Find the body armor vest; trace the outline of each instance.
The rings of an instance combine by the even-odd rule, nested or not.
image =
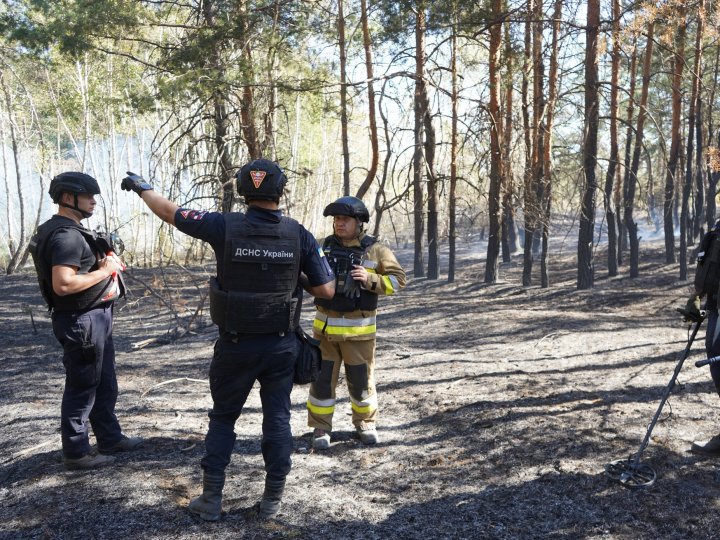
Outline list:
[[[702,295],[706,295],[711,299],[715,299],[720,287],[720,220],[714,226],[702,239],[697,257],[697,264],[694,285],[696,291]]]
[[[377,309],[378,295],[365,290],[351,277],[350,272],[354,265],[362,265],[367,249],[377,241],[372,236],[366,236],[360,241],[361,246],[347,247],[342,245],[334,234],[325,239],[323,248],[326,258],[336,277],[336,291],[334,297],[330,300],[315,298],[315,305],[334,311],[346,313],[359,310],[366,311],[373,311]]]
[[[297,286],[301,260],[300,229],[297,221],[283,217],[279,223],[251,223],[243,213],[229,213],[224,215],[225,225],[224,257],[218,268],[218,277],[210,280],[210,307],[211,319],[223,331],[240,334],[282,333],[293,329],[299,324],[301,289]]]
[[[78,231],[90,246],[94,253],[104,256],[113,249],[109,237],[86,229],[76,224],[59,220],[51,220],[39,226],[37,232],[31,239],[29,247],[37,274],[41,293],[50,310],[63,311],[76,311],[90,309],[106,302],[105,298],[114,284],[114,280],[111,276],[101,281],[93,286],[77,293],[61,296],[55,293],[52,286],[52,267],[46,252],[46,248],[54,234],[61,229],[74,229]],[[118,273],[119,298],[125,295],[125,287],[122,274]],[[88,271],[95,271],[98,267],[96,262]]]

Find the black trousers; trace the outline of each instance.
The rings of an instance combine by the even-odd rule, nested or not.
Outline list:
[[[91,426],[100,450],[121,440],[122,434],[118,420],[114,412],[118,394],[118,389],[115,368],[115,352],[112,336],[112,303],[83,312],[54,312],[52,318],[54,335],[64,349],[63,360],[66,376],[61,408],[61,430],[63,453],[66,458],[78,458],[90,452],[88,427]]]
[[[284,335],[261,335],[242,338],[236,342],[221,338],[216,342],[209,377],[213,407],[209,414],[209,426],[205,441],[206,453],[201,462],[203,469],[209,472],[222,473],[229,463],[236,438],[234,427],[255,381],[259,381],[263,416],[261,449],[265,464],[267,476],[276,479],[284,479],[290,471],[291,465],[292,437],[290,425],[290,398],[295,360],[299,350],[299,340],[294,332],[289,332]]]

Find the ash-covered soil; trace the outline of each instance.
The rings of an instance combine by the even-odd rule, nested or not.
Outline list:
[[[148,439],[140,451],[120,455],[115,466],[91,472],[65,472],[60,460],[59,410],[64,374],[48,317],[42,309],[33,272],[0,278],[0,538],[180,538],[343,538],[356,539],[477,538],[658,539],[717,538],[719,526],[720,461],[688,454],[691,442],[719,432],[718,399],[706,368],[693,367],[703,355],[704,326],[700,331],[642,459],[658,473],[651,488],[629,490],[605,476],[605,464],[636,452],[688,340],[688,328],[674,311],[689,293],[688,282],[678,282],[678,265],[665,265],[660,243],[643,246],[640,278],[605,278],[603,253],[597,254],[597,281],[593,291],[575,290],[574,252],[551,256],[551,288],[520,287],[521,257],[501,267],[501,283],[483,285],[484,251],[463,253],[455,283],[414,279],[398,296],[381,300],[377,356],[381,444],[367,448],[351,436],[350,408],[343,380],[331,450],[321,453],[312,451],[305,413],[307,386],[293,389],[294,462],[279,518],[264,523],[253,519],[248,511],[260,498],[264,475],[259,447],[261,419],[258,393],[254,390],[236,427],[238,437],[224,493],[224,515],[218,523],[205,523],[189,515],[186,503],[201,491],[201,460],[210,401],[206,379],[215,333],[205,309],[197,310],[211,267],[131,270],[131,297],[117,306],[115,328],[120,396],[116,410],[126,433]],[[410,254],[400,253],[406,268],[411,268]],[[307,305],[304,317],[309,322],[313,312]]]

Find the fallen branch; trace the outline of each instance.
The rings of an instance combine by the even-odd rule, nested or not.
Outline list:
[[[22,450],[12,454],[9,458],[0,463],[4,464],[8,463],[33,452],[39,449],[50,445],[56,442],[58,438],[53,438],[45,441],[32,447]]]
[[[196,379],[185,377],[180,377],[182,378],[177,378],[169,380],[164,381],[155,385],[154,385],[147,390],[141,394],[140,399],[144,397],[155,388],[176,382],[182,381],[202,383],[207,383],[207,380]]]
[[[127,269],[123,274],[123,276],[128,278],[139,283],[145,287],[147,291],[151,293],[155,297],[163,304],[164,304],[173,316],[178,325],[180,321],[178,313],[175,309],[162,295],[141,279],[135,276]]]

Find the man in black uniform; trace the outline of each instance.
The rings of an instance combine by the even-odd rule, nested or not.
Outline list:
[[[265,490],[257,510],[261,518],[272,518],[278,513],[287,475],[291,467],[292,436],[290,426],[290,398],[295,361],[299,351],[299,341],[294,331],[299,322],[303,287],[298,286],[302,271],[303,286],[315,297],[332,298],[334,291],[334,276],[316,240],[296,221],[281,215],[279,203],[287,178],[275,162],[259,159],[245,165],[237,175],[237,189],[248,205],[247,213],[221,213],[183,209],[155,192],[143,178],[132,173],[122,181],[121,188],[136,192],[156,215],[185,233],[209,243],[216,254],[217,277],[210,280],[210,313],[219,330],[209,374],[210,389],[213,402],[208,430],[205,440],[206,452],[201,462],[203,470],[203,493],[189,503],[189,510],[207,521],[219,520],[226,467],[230,461],[236,437],[234,427],[255,381],[259,381],[263,415],[261,448],[266,469]]]
[[[718,315],[718,300],[720,285],[720,220],[703,238],[699,246],[696,271],[694,282],[693,292],[688,299],[684,309],[678,309],[684,316],[686,321],[699,324],[703,321],[703,317],[707,316],[705,347],[707,358],[712,358],[720,355],[720,319]],[[695,453],[715,457],[720,457],[720,433],[705,441],[694,441],[689,451]],[[720,363],[711,363],[709,370],[717,392],[720,396]],[[706,298],[706,302],[704,307],[705,313],[701,310],[701,298]]]
[[[118,394],[112,333],[114,301],[123,293],[121,273],[124,268],[119,258],[108,250],[108,243],[80,225],[81,219],[92,216],[96,203],[94,195],[101,193],[96,180],[90,176],[79,172],[65,172],[53,178],[48,190],[53,202],[59,205],[58,213],[41,225],[32,240],[30,248],[38,275],[41,292],[52,312],[53,332],[63,348],[63,363],[67,374],[61,408],[61,432],[64,464],[67,469],[89,469],[111,464],[114,460],[113,453],[136,449],[143,439],[123,435],[114,411]],[[92,452],[89,442],[88,422],[97,440],[98,452]]]

